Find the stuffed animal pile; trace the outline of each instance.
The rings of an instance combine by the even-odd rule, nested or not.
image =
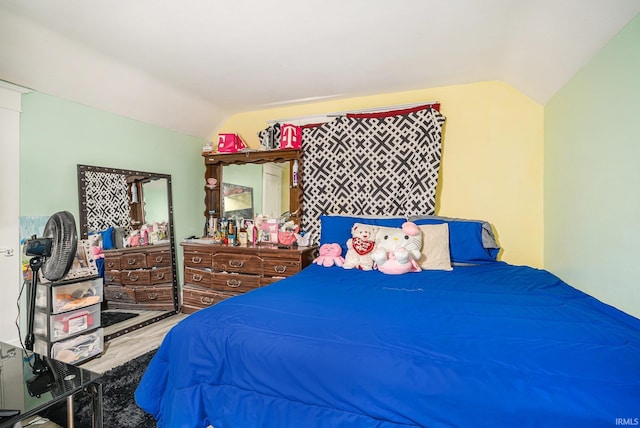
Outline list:
[[[420,259],[423,240],[422,231],[414,222],[404,222],[401,228],[389,228],[366,224],[356,223],[351,228],[351,237],[347,242],[347,251],[344,258],[340,257],[342,249],[338,243],[324,244],[320,247],[320,255],[314,262],[325,267],[340,266],[345,269],[378,270],[383,273],[394,275],[422,271],[417,261]]]

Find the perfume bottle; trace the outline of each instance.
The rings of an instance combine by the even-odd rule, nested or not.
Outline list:
[[[209,215],[207,231],[207,236],[212,238],[215,234],[215,228],[216,228],[215,224],[216,220],[214,217],[215,211],[214,210],[210,211],[209,210]]]
[[[259,238],[258,234],[259,232],[255,221],[253,222],[252,231],[252,245],[257,245],[258,240],[259,242]]]
[[[226,217],[222,217],[220,223],[220,227],[221,243],[225,244],[226,245],[228,241],[227,238],[228,228],[227,230],[228,225],[228,221]]]
[[[298,185],[298,160],[296,159],[293,164],[292,171],[292,187],[297,187]]]
[[[235,244],[235,239],[236,231],[235,222],[233,219],[229,219],[228,224],[227,244],[230,246],[234,246]]]

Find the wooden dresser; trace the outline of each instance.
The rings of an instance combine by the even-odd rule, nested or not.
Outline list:
[[[134,309],[174,310],[173,287],[173,271],[170,244],[165,244],[125,248],[105,251],[104,296],[108,308]]]
[[[269,246],[228,247],[223,245],[188,243],[182,243],[184,254],[184,285],[182,289],[183,297],[181,311],[185,313],[191,313],[214,304],[225,299],[274,282],[297,273],[310,264],[317,255],[317,247],[302,247],[295,249],[285,249]]]

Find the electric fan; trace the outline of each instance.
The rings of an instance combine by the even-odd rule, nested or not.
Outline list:
[[[60,211],[52,215],[48,220],[44,228],[43,237],[32,236],[31,240],[25,241],[25,254],[32,257],[29,262],[32,273],[31,285],[28,291],[28,316],[27,335],[25,341],[25,348],[33,352],[34,339],[33,326],[34,320],[36,295],[39,273],[50,282],[60,281],[68,272],[72,265],[77,252],[77,235],[75,219],[69,211]],[[36,353],[33,369],[34,374],[40,373],[48,369]]]

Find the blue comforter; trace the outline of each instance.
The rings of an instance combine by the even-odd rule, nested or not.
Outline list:
[[[452,271],[427,271],[396,276],[312,265],[295,276],[220,303],[190,316],[170,330],[147,370],[136,392],[136,402],[157,419],[159,427],[253,428],[258,427],[298,428],[315,427],[438,427],[615,426],[619,422],[634,422],[640,418],[640,321],[570,287],[546,271],[498,262],[470,267],[457,267]]]

